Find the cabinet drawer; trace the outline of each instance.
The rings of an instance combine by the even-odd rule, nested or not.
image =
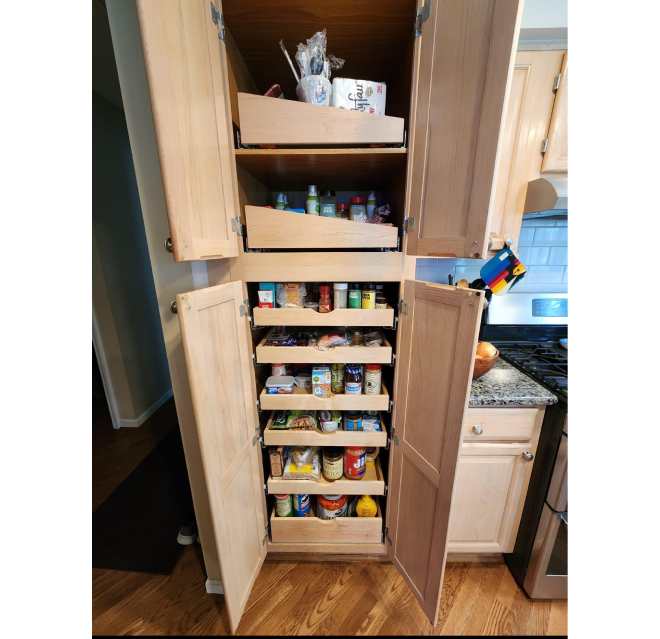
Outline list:
[[[475,408],[467,410],[464,426],[464,442],[493,441],[531,441],[538,409],[534,408],[510,408],[480,409]]]
[[[372,518],[350,517],[342,517],[331,520],[323,520],[315,517],[315,500],[312,496],[313,504],[311,517],[298,518],[294,517],[275,517],[275,507],[271,513],[270,522],[272,543],[295,543],[306,544],[315,543],[338,544],[380,544],[382,541],[383,523],[379,500],[376,499],[378,506],[377,516]]]
[[[319,326],[324,327],[345,326],[392,327],[394,323],[394,309],[390,307],[383,309],[359,309],[339,308],[326,313],[320,313],[310,308],[262,308],[254,307],[253,314],[255,325],[260,326]]]

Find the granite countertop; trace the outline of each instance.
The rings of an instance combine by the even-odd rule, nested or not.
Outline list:
[[[492,370],[472,382],[469,402],[469,406],[510,406],[549,405],[557,402],[557,397],[530,377],[499,357]]]

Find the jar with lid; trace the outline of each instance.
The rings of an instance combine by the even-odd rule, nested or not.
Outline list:
[[[362,411],[358,410],[347,410],[344,415],[344,431],[363,431],[362,422]]]
[[[350,218],[349,205],[345,203],[340,203],[336,205],[336,214],[335,214],[337,218],[348,219]]]
[[[339,363],[333,363],[331,366],[331,389],[333,394],[343,394],[344,392],[345,364]]]
[[[347,504],[347,495],[319,495],[317,501],[317,517],[324,520],[330,520],[338,517],[342,517],[346,516]]]
[[[331,217],[335,217],[336,211],[336,195],[335,191],[331,190],[325,190],[321,192],[320,203],[320,210],[321,216]]]
[[[361,479],[364,477],[366,470],[366,447],[346,447],[344,451],[344,477],[348,479]]]
[[[375,460],[378,455],[379,451],[379,447],[366,447],[366,466],[375,466]]]
[[[345,389],[345,394],[354,394],[352,395],[362,394],[362,379],[361,366],[354,364],[346,364],[344,383]]]
[[[368,283],[363,286],[361,304],[362,309],[374,309],[376,296],[375,289],[375,285],[371,283]]]
[[[351,197],[350,200],[350,220],[358,222],[366,222],[367,218],[366,213],[365,197]]]
[[[375,308],[378,309],[386,309],[387,307],[387,302],[386,298],[382,295],[377,295],[376,297],[375,304]]]
[[[341,447],[324,447],[322,457],[322,469],[323,477],[329,482],[333,482],[339,479],[343,476],[343,451]]]
[[[357,328],[353,328],[355,329],[351,329],[351,346],[364,346],[365,342],[365,337],[363,329]]]
[[[348,292],[348,308],[361,308],[361,295],[362,297],[361,285],[358,283],[351,283]]]
[[[319,311],[319,302],[310,301],[306,301],[304,305],[305,308],[309,308],[317,312]]]
[[[334,283],[334,308],[348,308],[348,283]]]
[[[382,379],[382,368],[380,364],[365,364],[365,377],[364,381],[365,387],[365,394],[381,395]]]
[[[322,285],[324,286],[319,286],[319,313],[329,313],[332,309],[332,305],[330,297],[330,289],[331,287],[327,285]]]

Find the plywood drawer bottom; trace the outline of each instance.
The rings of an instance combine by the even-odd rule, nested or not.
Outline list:
[[[312,511],[312,517],[276,517],[274,508],[270,516],[271,538],[273,543],[314,544],[382,544],[383,523],[382,516],[379,503],[377,516],[372,518],[352,517],[342,517],[331,520],[322,520],[315,516],[315,502]]]

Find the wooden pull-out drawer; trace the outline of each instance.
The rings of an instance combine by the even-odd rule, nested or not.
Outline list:
[[[382,540],[383,524],[382,515],[378,499],[376,499],[378,506],[377,516],[372,518],[352,517],[341,517],[331,520],[322,520],[315,516],[315,502],[312,507],[312,517],[275,517],[275,507],[271,513],[270,522],[272,543],[296,543],[305,544],[316,543],[339,544],[357,544],[361,543],[380,544]],[[311,497],[314,503],[315,498]]]
[[[256,326],[326,326],[330,327],[341,326],[363,326],[392,327],[394,323],[394,309],[390,307],[383,309],[359,309],[339,308],[326,313],[320,313],[310,308],[261,308],[255,307],[253,310],[254,322]]]
[[[519,442],[531,441],[538,408],[468,408],[464,425],[464,442],[505,441]]]
[[[330,397],[317,397],[313,394],[312,389],[294,386],[293,394],[268,394],[265,386],[260,395],[260,409],[265,410],[369,410],[389,411],[389,393],[383,384],[381,395],[363,394],[337,394]]]

